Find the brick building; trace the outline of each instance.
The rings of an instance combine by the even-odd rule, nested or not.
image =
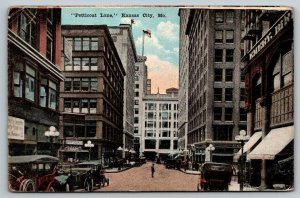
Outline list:
[[[9,155],[48,154],[56,155],[55,151],[58,141],[57,139],[52,142],[45,136],[45,131],[48,131],[50,126],[54,126],[58,130],[59,122],[58,100],[59,96],[59,84],[63,79],[61,72],[60,60],[61,54],[61,12],[60,8],[25,8],[10,8],[8,15],[8,117],[8,137]],[[48,148],[53,148],[53,152]]]
[[[123,123],[124,81],[125,71],[118,53],[108,28],[106,25],[90,26],[70,25],[62,26],[62,36],[64,40],[65,47],[71,48],[64,51],[71,51],[72,56],[62,55],[63,74],[66,79],[61,85],[60,90],[60,110],[62,114],[60,118],[60,131],[62,131],[62,146],[60,151],[61,157],[65,161],[69,159],[87,160],[87,148],[83,145],[90,140],[95,146],[91,148],[90,159],[103,159],[107,164],[109,157],[114,156],[117,148],[123,144]]]

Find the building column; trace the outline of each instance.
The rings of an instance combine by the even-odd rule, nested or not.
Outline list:
[[[262,139],[264,139],[264,138],[267,134],[268,127],[268,123],[267,118],[268,120],[267,112],[267,108],[266,106],[262,106]],[[266,160],[264,159],[262,159],[261,168],[261,183],[259,188],[261,189],[265,189],[266,187],[266,179],[267,175],[266,170]]]

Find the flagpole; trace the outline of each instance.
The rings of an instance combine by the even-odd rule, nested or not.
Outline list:
[[[143,30],[143,34],[142,45],[142,57],[144,54],[144,42],[145,34]]]

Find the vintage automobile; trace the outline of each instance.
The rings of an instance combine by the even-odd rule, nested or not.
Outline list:
[[[104,169],[102,164],[99,160],[95,160],[93,161],[88,161],[75,164],[64,165],[62,164],[59,166],[61,171],[65,173],[70,175],[70,182],[71,180],[70,190],[73,191],[84,189],[86,191],[93,191],[94,187],[98,187],[105,186],[105,184],[109,185],[109,179],[105,177],[105,174]]]
[[[207,162],[203,164],[202,165],[200,169],[200,174],[199,181],[197,185],[197,191],[228,191],[228,190],[233,172],[232,166],[231,164],[219,163],[211,162]]]
[[[55,157],[47,155],[26,155],[22,156],[9,156],[8,159],[9,169],[8,167],[9,175],[9,191],[33,192],[37,192],[42,191],[46,192],[61,191],[69,191],[69,179],[68,175],[59,175],[56,167],[59,161],[59,159]]]

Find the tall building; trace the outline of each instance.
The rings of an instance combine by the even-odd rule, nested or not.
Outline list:
[[[188,123],[188,83],[189,53],[188,49],[189,43],[189,39],[188,35],[185,34],[189,17],[190,10],[188,9],[180,9],[179,12],[180,20],[179,51],[179,92],[178,96],[179,100],[178,117],[178,142],[179,148],[185,151],[187,151],[187,143]]]
[[[190,12],[186,29],[186,33],[188,36],[188,52],[189,56],[188,73],[188,145],[192,153],[194,161],[204,161],[205,148],[211,143],[215,148],[213,155],[212,160],[219,162],[232,162],[234,150],[239,147],[234,140],[239,131],[246,128],[246,114],[244,110],[244,79],[241,73],[241,57],[243,53],[243,45],[241,42],[241,36],[243,24],[243,18],[242,11],[226,9],[220,10],[198,9],[190,9]],[[181,15],[182,23],[184,15]],[[184,45],[182,42],[181,49]]]
[[[58,100],[59,94],[59,83],[64,79],[61,73],[60,63],[61,49],[61,12],[60,8],[39,9],[25,8],[10,8],[8,15],[8,137],[9,155],[49,154],[56,155],[55,149],[57,149],[58,143],[58,139],[54,139],[52,143],[44,134],[48,131],[50,126],[54,127],[58,130],[59,122]],[[48,149],[53,147],[54,150]]]
[[[246,10],[246,16],[245,31],[243,35],[245,42],[245,55],[242,60],[245,66],[244,71],[246,75],[246,90],[247,96],[246,100],[247,120],[247,133],[252,136],[250,137],[248,149],[244,150],[248,154],[247,158],[251,159],[251,163],[254,175],[252,175],[251,185],[266,187],[273,187],[272,185],[277,182],[290,186],[294,186],[294,165],[293,161],[294,155],[294,51],[293,28],[293,14],[291,9],[285,10]],[[263,137],[260,143],[256,137],[256,136]]]
[[[174,92],[167,94],[156,94],[144,95],[142,105],[140,109],[141,115],[141,151],[145,157],[151,159],[155,159],[155,157],[163,158],[170,154],[178,149],[178,89],[174,94]]]
[[[135,81],[134,82],[135,74],[135,64],[137,61],[137,55],[132,33],[132,29],[131,25],[125,24],[120,24],[120,26],[114,27],[108,27],[114,41],[116,48],[120,57],[124,68],[126,73],[124,80],[124,91],[123,124],[124,133],[123,136],[123,149],[133,149],[134,133],[134,97],[138,97],[134,91]]]
[[[142,98],[147,94],[148,86],[148,78],[147,80],[148,74],[147,67],[145,64],[146,59],[147,61],[147,56],[138,56],[138,58],[135,67],[135,85],[134,112],[134,150],[139,154],[137,155],[142,155],[141,144],[142,138],[142,127],[143,121],[142,123],[141,117],[143,116],[142,111]],[[150,89],[151,91],[151,86]]]
[[[102,159],[106,164],[111,156],[114,156],[118,147],[123,145],[123,115],[124,93],[124,81],[125,71],[111,35],[106,25],[89,26],[73,25],[62,26],[62,35],[66,49],[64,50],[70,52],[71,56],[66,55],[62,56],[63,73],[65,80],[61,85],[60,90],[60,109],[61,113],[60,122],[60,129],[63,133],[63,144],[60,151],[61,157],[64,161],[70,159],[83,160],[87,160],[87,152],[90,148],[84,146],[89,140],[94,146],[90,150],[90,159]]]

